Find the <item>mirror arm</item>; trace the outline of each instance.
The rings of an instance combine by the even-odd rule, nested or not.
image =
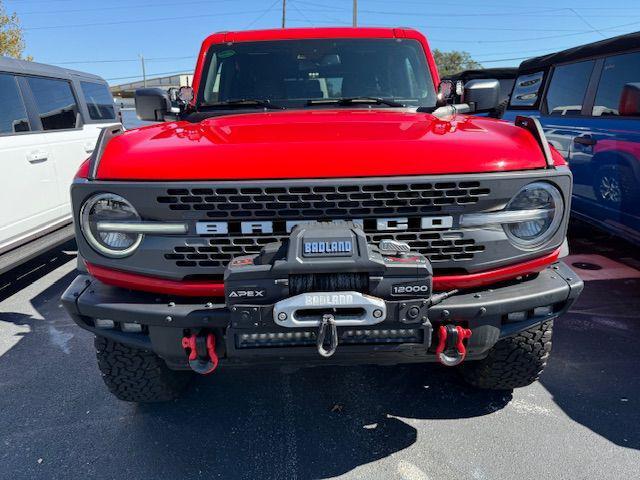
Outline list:
[[[465,103],[466,104],[457,104],[442,106],[435,109],[431,114],[440,119],[446,119],[453,116],[457,114],[467,113],[471,113],[473,111],[470,105]]]

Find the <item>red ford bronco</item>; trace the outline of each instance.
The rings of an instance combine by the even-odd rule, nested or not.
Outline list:
[[[568,252],[565,239],[573,179],[562,157],[548,145],[536,119],[519,117],[514,124],[461,113],[488,112],[499,104],[499,82],[475,79],[463,86],[441,82],[426,39],[415,30],[383,28],[326,28],[215,33],[205,40],[199,55],[192,89],[183,89],[175,96],[154,88],[137,91],[136,106],[140,119],[171,121],[135,130],[104,129],[92,157],[81,167],[71,189],[81,273],[63,295],[63,304],[79,326],[95,334],[99,368],[109,389],[121,400],[141,402],[169,400],[183,390],[194,373],[205,374],[234,365],[281,363],[324,364],[435,362],[456,368],[467,382],[480,388],[507,389],[531,384],[542,371],[550,352],[553,320],[567,310],[583,288],[578,276],[558,260]],[[446,104],[452,96],[464,99],[465,104]]]

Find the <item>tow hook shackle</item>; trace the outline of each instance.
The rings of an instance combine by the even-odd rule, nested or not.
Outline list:
[[[324,357],[327,358],[334,354],[338,346],[338,337],[337,328],[334,316],[331,314],[324,314],[320,324],[317,336],[317,349],[319,354]],[[329,333],[330,337],[328,350],[324,345],[327,332]]]
[[[437,358],[440,363],[446,366],[456,366],[464,361],[466,354],[466,348],[464,344],[464,340],[470,338],[472,334],[472,330],[449,324],[449,325],[439,327],[439,342],[437,346],[436,353]]]
[[[181,344],[187,354],[189,365],[194,372],[205,375],[212,373],[217,368],[219,360],[215,350],[215,335],[212,333],[205,333],[195,334],[195,333],[188,336],[183,336]]]

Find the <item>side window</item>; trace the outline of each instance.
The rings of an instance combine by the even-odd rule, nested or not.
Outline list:
[[[547,113],[552,116],[573,115],[580,114],[592,71],[594,66],[595,61],[591,60],[572,64],[555,67],[546,98]]]
[[[544,76],[544,72],[535,72],[537,73],[523,75],[519,76],[516,81],[510,103],[511,106],[520,107],[532,107],[537,103],[539,94]]]
[[[81,87],[85,100],[86,100],[90,118],[94,120],[111,120],[115,119],[115,112],[113,98],[106,85],[101,83],[87,82],[81,81]]]
[[[0,108],[0,134],[9,134],[30,131],[30,126],[27,115],[26,109],[23,102],[21,94],[14,76],[7,74],[0,74],[0,104],[3,108]]]
[[[597,91],[592,114],[596,116],[636,116],[640,115],[638,98],[640,97],[640,52],[606,57]]]
[[[28,77],[27,80],[34,97],[38,111],[39,116],[44,130],[72,129],[76,127],[78,107],[69,82],[62,80],[33,77]]]

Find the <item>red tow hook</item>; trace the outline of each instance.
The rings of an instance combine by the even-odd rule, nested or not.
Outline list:
[[[437,358],[440,363],[446,366],[455,366],[461,363],[465,359],[466,353],[466,349],[463,341],[471,337],[472,330],[449,324],[445,326],[440,326],[439,331],[439,342],[436,351]]]
[[[205,334],[193,334],[182,338],[182,346],[188,354],[188,359],[191,369],[200,374],[206,375],[211,373],[217,368],[219,360],[215,350],[215,336],[212,332]]]

